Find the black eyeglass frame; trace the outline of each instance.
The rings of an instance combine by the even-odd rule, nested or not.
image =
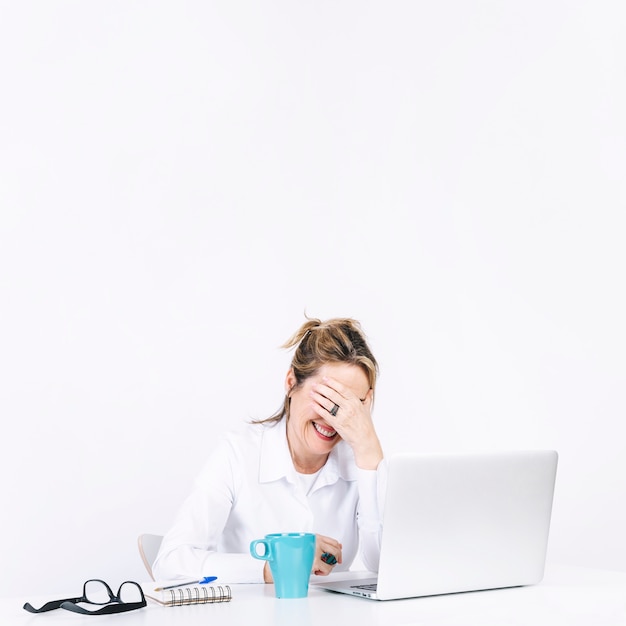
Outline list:
[[[83,586],[83,595],[80,597],[56,600],[45,603],[41,608],[36,609],[28,602],[24,604],[23,608],[32,613],[41,613],[46,612],[60,608],[73,612],[88,615],[93,615],[112,614],[130,611],[145,607],[147,604],[143,591],[138,583],[134,581],[125,581],[120,584],[117,594],[113,594],[112,590],[106,582],[100,579],[90,579],[85,582]],[[104,602],[95,602],[87,598],[87,585],[92,582],[96,582],[101,583],[108,593],[109,600]],[[127,603],[120,599],[122,589],[125,584],[131,584],[136,586],[140,592],[141,601]],[[95,610],[90,610],[77,604],[84,603],[96,605],[105,605],[100,608]]]

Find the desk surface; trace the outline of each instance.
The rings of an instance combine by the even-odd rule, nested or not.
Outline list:
[[[150,604],[144,609],[124,614],[105,616],[83,616],[59,610],[39,615],[29,614],[21,608],[26,599],[37,606],[53,598],[17,598],[0,600],[0,624],[39,626],[59,625],[78,626],[100,624],[122,626],[159,626],[183,624],[187,626],[218,624],[224,626],[250,624],[257,626],[326,626],[330,623],[365,626],[441,626],[445,625],[464,626],[516,625],[553,626],[626,625],[626,572],[615,572],[549,565],[543,582],[535,586],[383,602],[336,594],[312,587],[307,599],[279,600],[274,597],[273,585],[232,585],[233,601],[226,603],[200,606],[166,607]]]

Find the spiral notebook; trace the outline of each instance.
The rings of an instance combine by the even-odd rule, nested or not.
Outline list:
[[[165,589],[158,591],[156,590],[157,584],[152,580],[150,583],[143,583],[142,586],[146,599],[162,606],[181,606],[197,604],[211,604],[231,601],[232,595],[230,586],[226,585],[195,585]],[[165,582],[163,586],[168,585]]]

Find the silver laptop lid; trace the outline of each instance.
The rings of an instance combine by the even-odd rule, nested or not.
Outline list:
[[[558,456],[555,451],[516,451],[478,454],[435,454],[429,455],[401,454],[390,458],[377,593],[379,600],[533,584],[543,578]]]

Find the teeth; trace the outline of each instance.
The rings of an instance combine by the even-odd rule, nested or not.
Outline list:
[[[329,438],[333,437],[336,433],[336,431],[331,429],[330,430],[325,428],[314,422],[313,423],[313,424],[315,428],[318,432],[324,436]]]

